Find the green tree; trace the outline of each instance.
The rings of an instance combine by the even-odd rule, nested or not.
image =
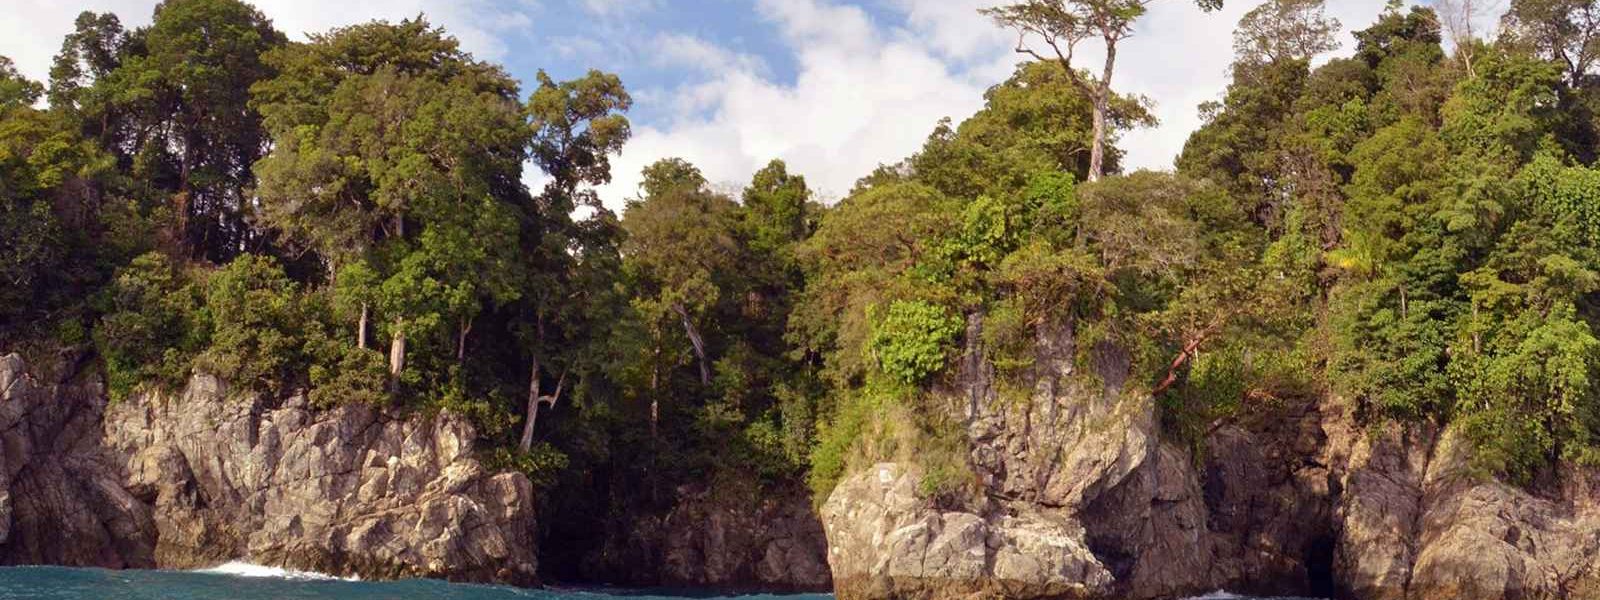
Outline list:
[[[372,311],[389,324],[391,376],[398,382],[406,371],[408,341],[438,333],[453,322],[456,326],[455,359],[464,359],[471,322],[484,306],[506,304],[519,295],[514,268],[519,208],[529,202],[520,181],[521,163],[530,138],[512,80],[499,69],[476,61],[458,49],[455,41],[419,19],[393,24],[379,22],[342,29],[270,52],[266,60],[281,74],[256,86],[254,102],[272,135],[275,151],[256,165],[263,220],[320,255],[330,272],[359,259],[376,272]]]
[[[1132,35],[1134,22],[1145,13],[1152,0],[1028,0],[979,11],[1001,26],[1018,31],[1019,39],[1016,51],[1042,62],[1053,62],[1061,66],[1070,81],[1092,103],[1093,115],[1088,180],[1096,181],[1104,176],[1109,117],[1115,96],[1110,87],[1115,68],[1119,43]],[[1100,74],[1093,75],[1077,70],[1072,61],[1075,51],[1083,42],[1098,37],[1104,45],[1105,57]],[[1038,37],[1049,49],[1049,56],[1026,45],[1029,35]],[[1197,0],[1197,5],[1208,11],[1221,8],[1222,0]]]
[[[664,159],[644,168],[643,197],[629,202],[621,222],[627,234],[622,247],[626,267],[637,287],[635,305],[650,323],[678,322],[687,336],[698,365],[700,384],[710,386],[712,371],[704,333],[707,318],[719,302],[729,298],[723,291],[729,284],[727,278],[737,272],[742,250],[739,243],[737,206],[731,199],[709,190],[699,170],[681,159]]]
[[[592,71],[577,80],[557,83],[542,71],[538,75],[539,85],[527,102],[526,113],[533,131],[532,159],[550,179],[528,208],[522,233],[525,294],[531,319],[530,369],[524,423],[519,446],[524,453],[531,449],[540,404],[554,406],[564,392],[565,372],[557,380],[554,394],[543,394],[544,368],[550,364],[551,332],[559,324],[562,330],[581,329],[587,312],[595,306],[571,301],[585,293],[584,263],[602,262],[615,243],[612,237],[593,227],[612,218],[592,188],[611,181],[610,157],[619,152],[631,134],[630,124],[624,115],[633,102],[616,75]],[[573,213],[580,206],[598,213],[588,226],[574,220]],[[568,345],[578,336],[571,332],[559,345]]]
[[[1558,62],[1564,68],[1567,85],[1573,88],[1584,87],[1591,74],[1591,69],[1600,57],[1600,4],[1590,0],[1513,0],[1508,11],[1502,18],[1502,38],[1530,50],[1542,58]]]

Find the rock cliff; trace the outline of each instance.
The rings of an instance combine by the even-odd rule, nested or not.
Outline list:
[[[678,486],[668,508],[661,512],[634,508],[608,532],[596,547],[583,553],[580,579],[624,586],[706,588],[730,591],[825,591],[831,589],[831,576],[824,552],[826,544],[823,528],[812,506],[808,490],[798,486],[775,489],[716,489],[704,482]],[[582,550],[581,544],[562,551]]]
[[[300,395],[276,402],[256,394],[231,392],[217,379],[197,375],[179,396],[147,394],[109,405],[98,385],[42,385],[29,376],[20,358],[12,354],[0,362],[0,564],[56,564],[121,568],[189,568],[236,560],[362,577],[419,576],[526,584],[536,583],[533,490],[523,474],[489,474],[473,456],[474,433],[463,419],[447,414],[398,418],[362,405],[314,412]]]
[[[1215,426],[1204,436],[1201,456],[1165,441],[1151,399],[1125,391],[1128,361],[1113,348],[1091,348],[1093,374],[1075,373],[1073,331],[1063,326],[1036,339],[1031,391],[1023,400],[1003,398],[978,346],[968,348],[955,384],[937,394],[964,425],[977,492],[957,502],[918,495],[921,472],[916,464],[881,463],[849,476],[833,491],[822,511],[839,598],[1170,598],[1216,590],[1379,600],[1402,599],[1596,598],[1600,589],[1600,470],[1567,467],[1533,493],[1472,474],[1460,441],[1425,426],[1360,427],[1338,398],[1290,399]]]

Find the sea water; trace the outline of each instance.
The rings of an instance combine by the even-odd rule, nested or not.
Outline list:
[[[725,597],[708,594],[582,589],[523,589],[501,586],[458,584],[432,580],[370,582],[240,563],[229,563],[215,568],[193,571],[112,570],[56,567],[0,567],[0,599],[74,600],[527,600],[703,600]],[[741,600],[832,600],[831,594],[775,596],[769,595],[737,596]],[[1207,600],[1243,598],[1219,593],[1201,597]]]

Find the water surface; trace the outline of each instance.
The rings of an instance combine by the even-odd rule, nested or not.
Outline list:
[[[198,571],[111,570],[55,567],[0,567],[0,599],[61,600],[412,600],[673,600],[718,598],[712,595],[667,595],[661,592],[610,591],[586,589],[524,589],[501,586],[455,584],[432,580],[413,580],[386,582],[365,582],[239,563],[230,563],[217,568]],[[833,600],[831,595],[759,595],[737,596],[737,600]],[[1218,593],[1201,597],[1207,600],[1248,598]]]

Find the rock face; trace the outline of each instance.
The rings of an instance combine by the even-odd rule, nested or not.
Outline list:
[[[938,392],[949,412],[964,422],[978,492],[963,500],[921,498],[917,491],[922,472],[915,464],[882,463],[848,477],[833,491],[822,511],[839,598],[1171,598],[1224,589],[1249,593],[1389,600],[1565,598],[1600,599],[1600,472],[1567,466],[1536,494],[1472,475],[1460,442],[1427,426],[1360,427],[1339,398],[1290,399],[1244,418],[1218,424],[1204,437],[1201,458],[1163,439],[1151,399],[1123,392],[1129,362],[1113,348],[1091,348],[1093,376],[1074,372],[1075,341],[1069,325],[1039,336],[1028,397],[1003,399],[979,347],[970,346],[952,388]],[[981,321],[973,320],[966,339],[981,339]]]
[[[42,386],[28,377],[20,358],[0,357],[0,548],[0,564],[55,564],[110,567],[187,568],[238,560],[337,574],[379,578],[409,576],[535,584],[534,493],[522,474],[490,474],[472,457],[474,434],[466,421],[448,414],[397,419],[361,405],[312,412],[301,396],[274,403],[252,393],[229,393],[217,379],[197,375],[179,398],[146,395],[108,406],[98,386]]]
[[[833,582],[824,551],[826,543],[823,527],[811,505],[808,491],[799,487],[774,490],[713,490],[702,484],[680,486],[669,510],[659,514],[639,512],[609,536],[602,547],[584,558],[584,579],[628,586],[709,588],[736,591],[827,591]]]
[[[1115,580],[1086,545],[1084,528],[1074,520],[1059,518],[1044,510],[1012,514],[1001,506],[982,511],[942,510],[928,506],[916,494],[921,472],[914,467],[885,463],[840,483],[822,512],[830,541],[829,560],[833,566],[838,596],[846,598],[901,598],[1020,597],[1082,598],[1107,594]]]
[[[1342,511],[1341,563],[1351,564],[1343,583],[1350,593],[1365,598],[1405,598],[1425,600],[1460,598],[1569,598],[1575,600],[1600,599],[1600,471],[1564,465],[1547,481],[1538,483],[1531,492],[1477,476],[1469,468],[1467,446],[1452,432],[1445,432],[1435,444],[1416,444],[1430,451],[1420,458],[1414,447],[1393,443],[1397,435],[1379,435],[1367,463],[1352,468],[1351,478],[1363,477],[1373,491],[1350,490]],[[1383,498],[1394,503],[1388,513],[1373,510]],[[1399,536],[1384,531],[1409,531],[1411,535]]]

